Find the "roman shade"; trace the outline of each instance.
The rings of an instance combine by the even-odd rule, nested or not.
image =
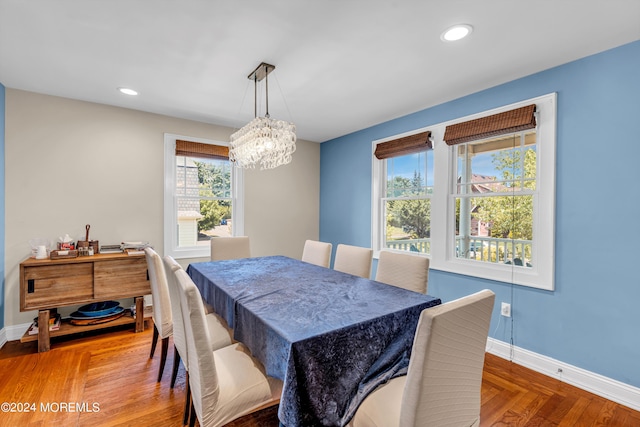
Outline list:
[[[446,127],[444,138],[447,145],[454,145],[466,142],[535,128],[536,126],[535,114],[536,108],[535,103],[527,106],[488,116],[477,119],[451,125]]]
[[[428,150],[433,148],[430,140],[431,132],[429,131],[419,133],[407,136],[377,144],[374,154],[380,160]]]
[[[176,156],[182,156],[202,158],[228,160],[229,158],[229,148],[225,146],[201,143],[183,140],[176,140]]]

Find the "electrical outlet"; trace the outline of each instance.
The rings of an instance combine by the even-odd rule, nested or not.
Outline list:
[[[502,301],[501,308],[501,315],[505,317],[511,317],[511,306],[509,303],[503,302]]]

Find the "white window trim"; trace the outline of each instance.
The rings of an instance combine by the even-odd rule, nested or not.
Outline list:
[[[460,274],[547,290],[554,290],[555,262],[555,228],[556,122],[556,92],[438,124],[372,142],[372,242],[375,257],[379,256],[382,243],[383,226],[381,219],[382,211],[381,198],[384,188],[385,162],[376,158],[373,154],[378,143],[427,130],[431,131],[434,149],[434,187],[431,199],[431,241],[430,268]],[[485,263],[456,257],[454,241],[455,227],[455,206],[454,199],[451,195],[451,173],[456,164],[455,149],[446,144],[443,139],[446,126],[495,114],[532,104],[537,104],[537,186],[533,228],[534,235],[533,258],[536,260],[533,267],[527,268],[504,264]]]
[[[165,133],[164,138],[164,201],[163,205],[164,211],[164,253],[177,259],[192,258],[210,258],[210,245],[206,245],[183,248],[178,248],[176,226],[177,222],[175,204],[176,168],[175,152],[176,140],[185,140],[207,144],[212,144],[224,146],[228,146],[228,143],[219,141]],[[242,169],[232,166],[231,170],[232,178],[232,212],[233,236],[244,236],[244,175]]]

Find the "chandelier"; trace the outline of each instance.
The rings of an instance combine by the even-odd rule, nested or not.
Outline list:
[[[262,63],[247,77],[254,82],[254,119],[236,132],[231,135],[230,142],[229,159],[241,168],[253,168],[259,164],[261,169],[272,169],[290,163],[292,159],[292,154],[296,148],[296,141],[295,124],[270,118],[268,107],[268,74],[275,69],[273,65]],[[265,87],[266,113],[264,117],[258,117],[257,110],[257,83],[265,78]]]

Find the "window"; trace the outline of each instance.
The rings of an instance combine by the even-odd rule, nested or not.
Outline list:
[[[534,129],[491,139],[464,143],[456,146],[456,172],[452,175],[456,177],[451,196],[454,200],[455,208],[455,257],[491,263],[505,263],[528,267],[532,267],[533,217],[533,203],[536,187],[536,134]]]
[[[551,94],[448,122],[429,126],[433,141],[433,150],[384,160],[373,158],[372,228],[374,249],[418,250],[431,258],[430,268],[467,275],[550,290],[554,289],[555,200],[555,139],[556,95]],[[520,124],[514,115],[526,118]],[[374,148],[385,141],[373,141]],[[504,126],[505,121],[515,126]],[[429,227],[421,227],[421,221]],[[415,245],[422,241],[425,246]]]
[[[378,161],[375,165],[380,168],[378,189],[380,203],[378,207],[380,221],[375,238],[380,242],[377,249],[384,248],[430,254],[431,213],[431,198],[433,190],[433,152],[431,148],[430,134],[428,131],[397,138],[376,144],[374,154]]]
[[[209,239],[216,236],[242,235],[243,231],[242,199],[239,194],[240,185],[242,177],[241,171],[233,167],[228,158],[228,143],[165,134],[165,252],[177,258],[210,257]]]

